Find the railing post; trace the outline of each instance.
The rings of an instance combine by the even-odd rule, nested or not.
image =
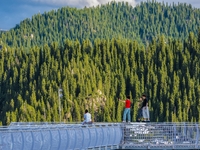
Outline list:
[[[195,149],[198,149],[198,145],[199,135],[199,126],[196,122],[196,128],[197,132],[195,145]]]
[[[122,137],[121,144],[123,149],[123,145],[125,141],[125,136],[124,135],[125,129],[125,125],[123,124],[121,124],[122,133]]]
[[[187,129],[185,122],[182,124],[184,125],[183,128],[183,135],[186,136],[187,136],[186,133],[187,133],[186,130],[187,132],[186,127]]]
[[[176,135],[176,124],[173,124],[173,132],[174,136],[173,141],[173,150],[175,147]]]

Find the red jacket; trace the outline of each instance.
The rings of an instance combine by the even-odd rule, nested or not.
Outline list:
[[[131,103],[130,99],[126,99],[125,104],[125,108],[130,108],[131,107]]]

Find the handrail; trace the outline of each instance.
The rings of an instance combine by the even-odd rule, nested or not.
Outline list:
[[[4,126],[0,127],[0,149],[6,150],[15,149],[34,149],[41,150],[50,148],[55,150],[60,149],[89,149],[104,148],[109,147],[109,149],[115,149],[119,148],[124,149],[200,149],[200,135],[199,137],[200,123],[176,122],[153,122],[147,123],[143,122],[121,123],[109,123],[99,122],[91,124],[82,125],[81,122],[72,123],[68,124],[64,123],[46,122],[13,122],[8,126]]]

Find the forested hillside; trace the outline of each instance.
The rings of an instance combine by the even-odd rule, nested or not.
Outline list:
[[[0,117],[3,124],[8,124],[12,121],[59,121],[58,106],[58,87],[63,89],[61,101],[62,121],[81,121],[85,108],[89,108],[95,121],[121,121],[124,104],[118,101],[118,98],[124,99],[126,94],[130,94],[134,106],[132,108],[132,121],[136,121],[137,109],[137,101],[141,94],[145,92],[148,96],[150,100],[151,121],[200,121],[200,106],[199,102],[200,98],[200,60],[200,41],[191,33],[188,39],[183,43],[178,40],[165,39],[164,36],[160,37],[157,42],[154,39],[146,48],[140,47],[137,41],[119,39],[105,40],[95,39],[93,46],[89,40],[85,40],[80,44],[78,40],[74,41],[68,39],[63,43],[64,47],[59,47],[57,42],[53,42],[49,47],[46,43],[43,48],[37,47],[32,47],[28,55],[22,48],[16,49],[8,48],[7,50],[3,49],[0,54],[0,77],[1,83],[0,87],[1,103],[0,108],[1,112]]]
[[[136,40],[145,44],[154,37],[157,38],[162,34],[168,37],[178,38],[182,40],[189,36],[189,32],[193,32],[196,34],[200,24],[200,10],[191,7],[191,5],[181,4],[175,5],[169,5],[165,3],[152,2],[143,2],[134,8],[126,3],[118,3],[112,2],[102,6],[80,9],[66,7],[41,14],[36,14],[30,19],[26,19],[13,29],[0,36],[5,44],[12,46],[22,46],[30,48],[32,46],[37,45],[37,46],[57,41],[59,44],[63,44],[66,38],[73,40],[78,39],[81,43],[83,39],[88,39],[93,42],[95,38],[107,39],[118,38],[122,38]]]
[[[83,118],[84,111],[87,107],[92,114],[93,121],[121,122],[124,103],[119,102],[118,99],[125,99],[126,95],[130,95],[133,106],[131,110],[132,121],[136,121],[137,112],[138,106],[137,102],[142,93],[146,93],[149,99],[151,121],[161,121],[172,122],[170,121],[200,122],[200,29],[200,10],[192,8],[190,5],[182,4],[169,6],[168,4],[153,2],[143,2],[134,8],[125,3],[117,3],[113,2],[106,5],[90,8],[78,9],[66,7],[61,9],[43,14],[38,14],[29,19],[24,20],[17,26],[9,31],[0,33],[0,123],[4,125],[8,124],[13,121],[36,121],[59,122],[59,96],[58,88],[62,89],[60,98],[61,104],[61,121],[68,122],[76,121],[80,122]]]

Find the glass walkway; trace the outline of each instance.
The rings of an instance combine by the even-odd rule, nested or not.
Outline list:
[[[200,149],[200,138],[199,133],[200,125],[197,123],[131,123],[127,124],[117,123],[95,123],[91,125],[72,124],[58,123],[37,123],[31,122],[25,123],[21,122],[19,123],[12,123],[8,126],[0,128],[0,150],[75,150],[98,149],[98,150],[111,149],[166,149],[164,150],[171,149]]]

